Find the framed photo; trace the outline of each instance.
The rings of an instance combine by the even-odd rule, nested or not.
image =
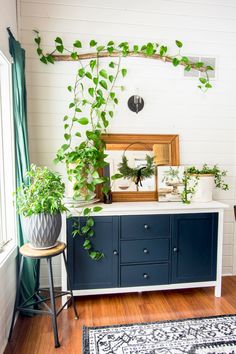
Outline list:
[[[182,181],[184,172],[184,166],[158,166],[157,168],[158,190],[158,201],[163,202],[174,202],[181,201],[181,194],[183,191],[184,186],[183,185]]]

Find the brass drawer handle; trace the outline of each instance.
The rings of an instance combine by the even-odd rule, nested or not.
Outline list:
[[[144,279],[148,279],[149,278],[148,274],[144,273],[143,276]]]
[[[146,224],[144,224],[144,229],[147,230],[150,228],[150,225]]]
[[[178,252],[178,248],[174,247],[173,250],[173,252]]]
[[[148,249],[144,248],[143,251],[144,254],[148,254],[149,253]]]
[[[114,250],[113,253],[114,255],[118,255],[118,251],[116,250]]]

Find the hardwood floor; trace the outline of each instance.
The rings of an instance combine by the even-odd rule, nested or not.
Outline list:
[[[171,320],[192,317],[200,317],[236,313],[236,277],[223,277],[222,298],[215,298],[213,288],[205,288],[185,290],[167,291],[140,293],[95,296],[85,297],[77,297],[76,302],[79,315],[79,320],[74,319],[72,308],[63,311],[58,318],[59,339],[62,347],[54,349],[53,335],[50,318],[46,316],[35,316],[31,318],[21,316],[18,320],[13,333],[12,341],[5,350],[4,354],[49,354],[53,353],[80,354],[82,351],[82,329],[83,325],[90,326],[96,326],[165,320]]]

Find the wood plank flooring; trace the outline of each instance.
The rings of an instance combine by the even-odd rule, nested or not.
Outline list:
[[[50,354],[55,353],[62,354],[80,354],[82,351],[82,329],[83,325],[90,326],[97,326],[119,324],[165,320],[171,320],[192,317],[200,317],[236,313],[236,277],[223,277],[222,298],[215,298],[213,288],[205,288],[182,290],[110,295],[82,297],[76,297],[76,303],[80,319],[75,321],[73,312],[71,307],[60,314],[58,318],[59,339],[62,347],[54,349],[53,335],[50,318],[46,316],[35,316],[31,318],[20,316],[14,329],[12,341],[5,350],[4,354]]]

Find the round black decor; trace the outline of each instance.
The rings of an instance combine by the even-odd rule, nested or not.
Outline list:
[[[137,95],[134,95],[130,97],[128,101],[128,106],[130,110],[136,113],[140,112],[143,108],[144,106],[144,102],[143,98]]]

